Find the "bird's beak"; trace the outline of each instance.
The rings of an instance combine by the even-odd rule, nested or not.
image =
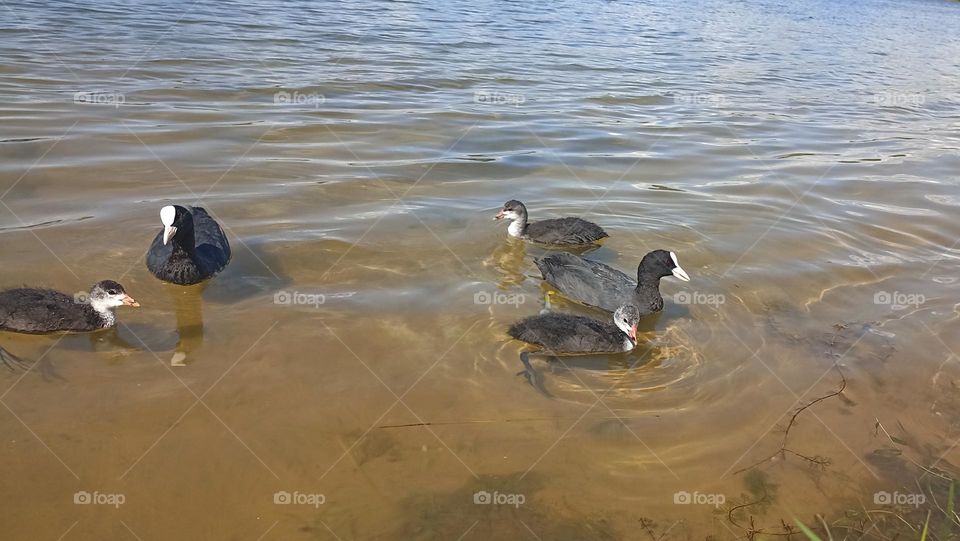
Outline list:
[[[494,218],[494,220],[499,220],[504,218],[505,216],[505,215],[503,210],[500,210]]]
[[[167,245],[172,237],[176,234],[177,230],[176,226],[164,226],[163,241],[163,245]]]
[[[637,325],[634,325],[628,333],[628,335],[635,343],[636,341],[636,335],[638,327],[638,323]]]
[[[123,305],[128,306],[135,307],[139,307],[140,305],[136,300],[128,295],[125,295],[122,301]]]
[[[690,279],[686,272],[679,266],[675,266],[672,271],[672,274],[679,279],[686,282],[690,281]]]

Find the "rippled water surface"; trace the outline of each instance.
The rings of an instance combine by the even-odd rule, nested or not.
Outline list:
[[[841,519],[849,510],[886,509],[876,494],[927,494],[924,515],[960,460],[957,282],[960,197],[960,3],[943,1],[587,2],[553,4],[490,2],[83,3],[7,2],[0,8],[0,287],[35,284],[76,292],[103,278],[120,280],[143,307],[122,310],[116,330],[81,336],[0,335],[2,346],[38,364],[30,372],[0,374],[1,500],[3,539],[689,539],[745,537],[749,527],[782,533],[782,522]],[[553,398],[542,396],[517,375],[521,345],[504,334],[511,321],[541,311],[545,292],[532,260],[545,250],[509,240],[493,213],[513,197],[528,203],[533,219],[578,214],[601,224],[612,237],[587,255],[632,274],[643,254],[658,247],[675,251],[692,281],[662,280],[666,310],[641,324],[641,344],[633,354],[534,362]],[[146,271],[142,256],[159,227],[158,209],[171,201],[205,206],[222,222],[235,251],[227,270],[201,287],[162,284]],[[73,503],[84,494],[124,500],[118,506]],[[844,386],[843,394],[819,401],[797,417],[779,454],[793,412]],[[599,315],[555,296],[552,309]]]

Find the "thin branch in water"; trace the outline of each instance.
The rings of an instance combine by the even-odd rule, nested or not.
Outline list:
[[[791,429],[795,426],[797,419],[801,413],[820,402],[833,397],[841,395],[847,386],[847,381],[842,371],[838,365],[834,364],[833,368],[836,369],[841,378],[841,383],[838,389],[832,392],[817,398],[807,403],[796,410],[791,417],[786,427],[778,449],[773,453],[766,457],[748,466],[735,471],[734,476],[754,468],[779,456],[783,456],[788,453],[798,457],[820,468],[826,468],[830,463],[829,458],[817,455],[813,456],[808,456],[793,450],[787,447],[787,443]]]

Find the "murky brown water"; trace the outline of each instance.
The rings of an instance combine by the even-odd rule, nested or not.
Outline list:
[[[4,287],[30,283],[76,292],[105,277],[121,281],[143,306],[121,312],[119,329],[90,336],[38,337],[3,334],[2,346],[39,364],[27,374],[0,374],[3,539],[690,539],[744,537],[750,521],[772,533],[783,521],[839,516],[847,509],[891,509],[875,501],[877,491],[916,496],[935,474],[956,477],[960,452],[957,285],[960,148],[960,4],[951,1],[775,4],[751,0],[741,3],[570,2],[545,12],[531,5],[393,3],[134,6],[6,4],[0,30],[0,230]],[[519,345],[504,336],[510,322],[540,310],[544,292],[531,259],[543,250],[507,240],[504,225],[490,221],[498,206],[511,197],[526,201],[534,218],[581,214],[603,225],[612,237],[590,256],[632,273],[642,254],[658,247],[674,250],[693,281],[663,280],[666,310],[643,324],[645,342],[630,356],[571,360],[566,367],[537,362],[555,399],[544,398],[517,376]],[[158,208],[170,201],[203,205],[219,218],[234,245],[234,261],[206,286],[184,288],[162,284],[146,271],[141,257],[159,227]],[[742,472],[776,451],[795,408],[839,388],[845,377],[844,395],[823,400],[800,415],[785,445],[794,452],[831,461],[821,472],[793,454]],[[73,503],[81,491],[118,506]],[[476,504],[479,490],[503,503]],[[589,312],[558,300],[556,309]]]

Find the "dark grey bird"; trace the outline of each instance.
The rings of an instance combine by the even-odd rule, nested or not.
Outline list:
[[[536,222],[528,222],[528,213],[524,204],[516,200],[509,200],[495,217],[495,221],[506,218],[512,221],[507,229],[510,236],[546,245],[563,246],[569,246],[593,244],[609,236],[600,226],[577,217],[569,217],[544,220]]]
[[[160,215],[163,228],[154,239],[146,256],[146,267],[158,278],[164,281],[182,285],[196,284],[211,277],[222,270],[232,257],[229,242],[217,222],[203,208],[175,205],[169,205],[161,208]]]
[[[88,332],[113,327],[116,322],[115,308],[121,306],[139,307],[139,303],[127,294],[122,285],[112,280],[104,280],[94,284],[88,294],[68,295],[52,289],[36,288],[19,288],[0,291],[0,330],[22,333],[41,334],[65,331]],[[24,362],[0,347],[0,361],[12,368],[11,362],[19,364]]]
[[[638,267],[636,282],[624,273],[604,264],[567,253],[554,254],[535,260],[544,280],[569,299],[610,312],[627,303],[635,305],[643,316],[662,311],[663,299],[659,290],[660,278],[672,275],[684,281],[689,281],[689,276],[679,265],[675,253],[664,250],[654,250],[644,256]]]
[[[508,330],[508,334],[515,339],[539,346],[538,352],[551,355],[604,354],[632,351],[636,346],[636,336],[637,326],[640,320],[640,312],[637,307],[628,304],[620,307],[614,313],[612,322],[602,321],[588,317],[554,312],[531,316],[514,323]]]

